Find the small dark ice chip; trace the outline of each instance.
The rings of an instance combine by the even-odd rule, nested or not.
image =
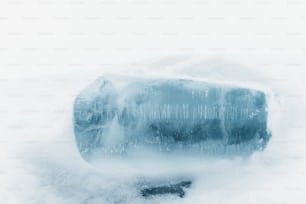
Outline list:
[[[190,181],[182,181],[182,182],[175,184],[171,184],[162,186],[145,188],[141,190],[141,193],[143,197],[149,197],[159,195],[171,194],[175,194],[182,198],[186,195],[185,194],[184,188],[188,188],[191,186],[192,182]]]

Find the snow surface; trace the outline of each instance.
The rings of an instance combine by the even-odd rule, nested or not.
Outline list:
[[[142,160],[123,160],[119,158],[104,159],[94,164],[89,164],[82,159],[78,152],[73,133],[72,114],[73,101],[78,93],[82,89],[99,75],[103,75],[103,70],[93,70],[88,74],[72,72],[65,74],[42,74],[28,78],[12,77],[6,83],[6,87],[1,86],[1,92],[7,96],[7,100],[2,101],[2,107],[7,107],[10,113],[8,118],[1,118],[6,127],[4,136],[1,145],[1,160],[1,203],[98,203],[224,203],[269,203],[288,202],[292,199],[302,202],[305,197],[303,193],[305,180],[304,149],[305,145],[303,135],[305,128],[302,122],[304,118],[303,110],[305,98],[295,98],[301,94],[298,83],[290,87],[283,87],[271,82],[268,75],[261,70],[257,69],[257,74],[250,75],[247,68],[235,68],[235,72],[241,75],[215,77],[214,74],[229,73],[224,65],[211,64],[216,68],[207,75],[209,66],[203,62],[201,69],[195,68],[191,65],[198,59],[196,57],[182,63],[189,66],[188,74],[180,67],[182,62],[157,72],[148,68],[147,74],[170,75],[174,77],[185,76],[194,77],[193,72],[199,78],[210,80],[228,80],[249,86],[265,88],[269,93],[269,126],[272,132],[272,138],[264,151],[253,154],[251,158],[211,159],[203,157],[183,158],[152,158],[148,161],[145,154]],[[173,196],[162,196],[150,199],[144,199],[139,192],[140,187],[147,183],[161,183],[178,181],[191,178],[193,184],[183,199]],[[241,78],[248,79],[246,83]],[[119,68],[115,72],[121,72]]]

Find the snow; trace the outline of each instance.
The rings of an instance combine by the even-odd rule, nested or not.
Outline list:
[[[5,130],[6,134],[2,147],[1,174],[2,181],[1,194],[2,203],[157,203],[161,202],[172,203],[194,203],[205,202],[216,203],[221,202],[238,203],[248,200],[252,203],[286,202],[293,198],[302,201],[304,197],[302,193],[305,177],[305,168],[303,164],[303,144],[302,133],[304,129],[302,123],[303,115],[299,113],[298,107],[303,107],[304,101],[293,98],[285,98],[286,91],[272,83],[269,87],[272,96],[269,101],[269,123],[273,136],[265,151],[255,153],[249,158],[209,158],[200,156],[191,158],[178,157],[174,158],[148,156],[151,160],[146,160],[145,154],[142,160],[111,158],[89,164],[83,160],[79,153],[74,139],[72,113],[73,102],[78,93],[89,83],[86,76],[72,73],[65,75],[65,80],[55,80],[64,75],[51,75],[34,77],[30,80],[13,78],[6,82],[6,88],[1,90],[9,97],[2,106],[8,107],[11,116],[2,121],[7,125]],[[173,196],[163,196],[150,199],[145,199],[140,196],[139,190],[143,183],[150,182],[160,182],[180,180],[180,178],[192,179],[193,184],[183,199]],[[300,90],[290,86],[292,94],[298,94]],[[265,86],[261,81],[257,81],[258,85]],[[103,74],[101,70],[97,70],[96,74]]]

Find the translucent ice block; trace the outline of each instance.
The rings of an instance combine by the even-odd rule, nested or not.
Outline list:
[[[271,135],[267,127],[267,107],[265,94],[261,91],[238,87],[233,87],[198,81],[175,79],[136,79],[125,82],[113,82],[105,78],[100,78],[78,95],[75,100],[74,109],[74,129],[76,140],[80,153],[85,159],[89,159],[93,155],[105,156],[110,155],[127,155],[138,150],[146,150],[163,154],[170,154],[175,153],[205,155],[250,155],[253,151],[264,149]]]

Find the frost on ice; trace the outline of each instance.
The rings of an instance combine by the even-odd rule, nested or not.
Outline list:
[[[92,155],[116,155],[127,156],[144,150],[157,153],[168,154],[227,155],[248,155],[257,150],[263,150],[271,136],[267,127],[267,104],[264,92],[235,86],[228,86],[199,81],[176,79],[150,79],[110,80],[102,77],[89,86],[76,97],[74,107],[74,129],[77,145],[82,156],[86,159],[90,159]]]

